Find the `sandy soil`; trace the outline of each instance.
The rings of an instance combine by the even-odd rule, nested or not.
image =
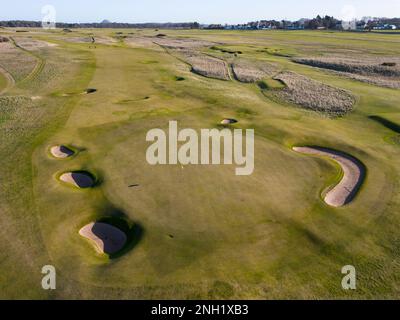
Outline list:
[[[234,119],[223,119],[221,122],[221,124],[226,125],[237,123],[238,121]]]
[[[62,159],[67,158],[73,155],[74,153],[72,150],[65,146],[61,145],[59,146],[53,146],[50,150],[51,154],[56,158],[58,158]]]
[[[324,200],[329,205],[335,207],[341,207],[351,202],[358,191],[364,179],[365,174],[363,165],[356,159],[344,153],[324,148],[310,147],[294,147],[293,150],[300,153],[319,156],[328,157],[337,162],[342,168],[344,174],[342,180],[331,190],[327,193]]]
[[[116,253],[122,249],[126,243],[127,238],[124,232],[117,228],[109,224],[96,222],[93,222],[80,229],[79,234],[93,242],[96,250],[100,253],[112,254]]]
[[[94,185],[94,181],[92,177],[87,174],[78,172],[69,172],[65,173],[60,176],[60,180],[64,182],[72,185],[79,188],[89,188],[93,186]]]

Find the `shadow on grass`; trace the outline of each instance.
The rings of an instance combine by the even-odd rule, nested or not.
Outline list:
[[[399,134],[400,134],[400,125],[397,124],[391,121],[379,116],[369,116],[368,118],[382,125],[388,129]]]

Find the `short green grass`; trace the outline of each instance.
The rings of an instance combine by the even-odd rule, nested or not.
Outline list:
[[[276,48],[283,52],[299,55],[316,52],[353,50],[391,55],[400,53],[400,41],[387,34],[360,34],[333,32],[231,31],[166,30],[169,37],[182,36],[218,42],[241,51],[243,57],[277,63],[283,69],[288,69],[334,86],[349,90],[359,99],[354,111],[342,118],[332,119],[270,99],[261,91],[281,88],[277,82],[265,78],[263,90],[257,85],[209,79],[191,73],[187,65],[161,50],[150,48],[132,48],[122,42],[112,45],[99,45],[94,50],[86,44],[63,41],[64,33],[32,30],[30,36],[57,43],[57,47],[36,53],[46,62],[51,81],[47,81],[44,71],[7,94],[14,96],[42,96],[41,100],[32,102],[1,120],[0,129],[7,135],[2,144],[0,174],[7,183],[0,186],[0,298],[101,298],[221,299],[324,298],[398,298],[400,251],[399,246],[400,170],[398,165],[399,145],[387,141],[386,137],[396,133],[368,117],[375,114],[400,125],[400,92],[349,80],[312,68],[292,63],[285,55],[265,52],[266,48]],[[145,159],[147,131],[154,128],[168,128],[168,120],[177,120],[180,128],[215,128],[224,117],[239,119],[234,128],[255,128],[255,173],[247,177],[234,176],[234,166],[150,166]],[[324,159],[302,156],[290,150],[293,145],[319,145],[344,151],[360,159],[368,169],[366,182],[354,202],[344,208],[334,209],[324,205],[320,194],[341,175],[336,165]],[[117,257],[98,256],[90,245],[78,235],[79,229],[91,220],[103,220],[125,224],[132,233],[131,246]],[[57,181],[57,173],[73,170],[85,170],[93,173],[99,181],[95,188],[83,190],[68,188]],[[348,264],[355,265],[358,273],[358,290],[350,293],[341,289],[341,267]],[[45,292],[40,288],[41,266],[52,263],[57,269],[57,291]],[[48,156],[48,146],[63,143],[80,151],[75,157],[61,162]],[[62,96],[61,93],[80,92],[87,88],[97,88],[95,94]],[[98,35],[113,35],[116,30],[90,30]],[[67,37],[83,35],[85,30],[75,30]],[[143,35],[153,35],[154,31],[144,30]]]

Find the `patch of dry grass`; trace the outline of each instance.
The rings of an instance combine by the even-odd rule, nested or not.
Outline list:
[[[224,60],[202,53],[201,49],[215,45],[215,43],[195,39],[183,38],[153,37],[151,39],[152,43],[156,44],[166,50],[171,54],[178,57],[182,60],[191,65],[192,69],[192,72],[206,77],[224,80],[231,80],[227,64]]]
[[[44,48],[48,48],[57,46],[57,45],[52,43],[40,40],[36,40],[31,38],[26,37],[28,38],[19,38],[15,39],[18,45],[22,48],[29,51],[36,51]]]
[[[275,92],[274,94],[279,98],[298,105],[304,108],[324,113],[333,116],[340,116],[352,110],[353,106],[355,103],[355,98],[348,91],[330,86],[313,80],[293,72],[284,71],[273,78],[286,84],[286,88]]]
[[[340,75],[353,79],[372,84],[384,87],[395,88],[400,88],[400,57],[379,57],[363,56],[362,59],[358,58],[335,56],[333,57],[322,57],[300,58],[293,59],[295,62],[315,67],[331,70]]]
[[[3,138],[7,140],[7,136],[16,134],[16,132],[23,133],[28,132],[30,128],[32,128],[36,126],[37,119],[41,117],[43,113],[42,109],[32,102],[30,98],[23,96],[5,96],[0,98],[0,131]],[[26,114],[29,114],[29,117],[26,117]]]
[[[134,36],[128,36],[123,38],[124,43],[131,47],[136,48],[142,48],[149,49],[157,51],[163,51],[164,49],[154,42],[154,38],[150,37],[138,36],[132,35]]]
[[[153,41],[159,45],[169,49],[182,49],[186,50],[191,49],[196,49],[213,46],[216,43],[211,42],[193,39],[185,38],[170,38],[166,37],[160,38],[161,37],[156,37]]]
[[[32,56],[15,47],[11,41],[9,42],[0,42],[0,66],[12,75],[16,82],[20,81],[29,75],[36,66],[37,60]]]
[[[241,82],[248,83],[256,82],[264,78],[273,76],[279,69],[274,65],[266,62],[256,61],[252,61],[241,59],[239,59],[232,63],[232,68],[234,75],[237,80]]]
[[[179,50],[178,53],[184,60],[192,66],[192,71],[197,74],[199,74],[206,77],[219,79],[224,80],[230,80],[230,76],[228,70],[226,62],[220,59],[203,54],[199,52],[187,50]]]
[[[352,79],[371,84],[383,87],[396,89],[400,89],[400,78],[396,80],[397,79],[391,78],[377,77],[371,76],[367,76],[356,74],[341,72],[339,72],[333,71],[337,74]]]
[[[333,56],[335,57],[299,58],[293,59],[296,62],[327,69],[331,69],[336,71],[354,73],[369,76],[374,75],[388,77],[400,77],[400,57],[362,57],[362,59],[357,59],[349,57]],[[389,65],[387,64],[394,64],[395,65]]]

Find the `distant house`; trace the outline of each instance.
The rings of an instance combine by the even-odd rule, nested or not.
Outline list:
[[[374,30],[396,30],[397,28],[397,26],[396,25],[384,24],[379,24],[373,27]]]
[[[304,25],[289,25],[284,28],[287,30],[304,30],[305,26],[304,28]]]
[[[357,30],[357,21],[355,20],[351,20],[353,21],[342,21],[342,26],[343,30]]]
[[[356,24],[356,30],[362,31],[363,30],[367,29],[368,27],[367,23],[364,21],[357,21]]]

